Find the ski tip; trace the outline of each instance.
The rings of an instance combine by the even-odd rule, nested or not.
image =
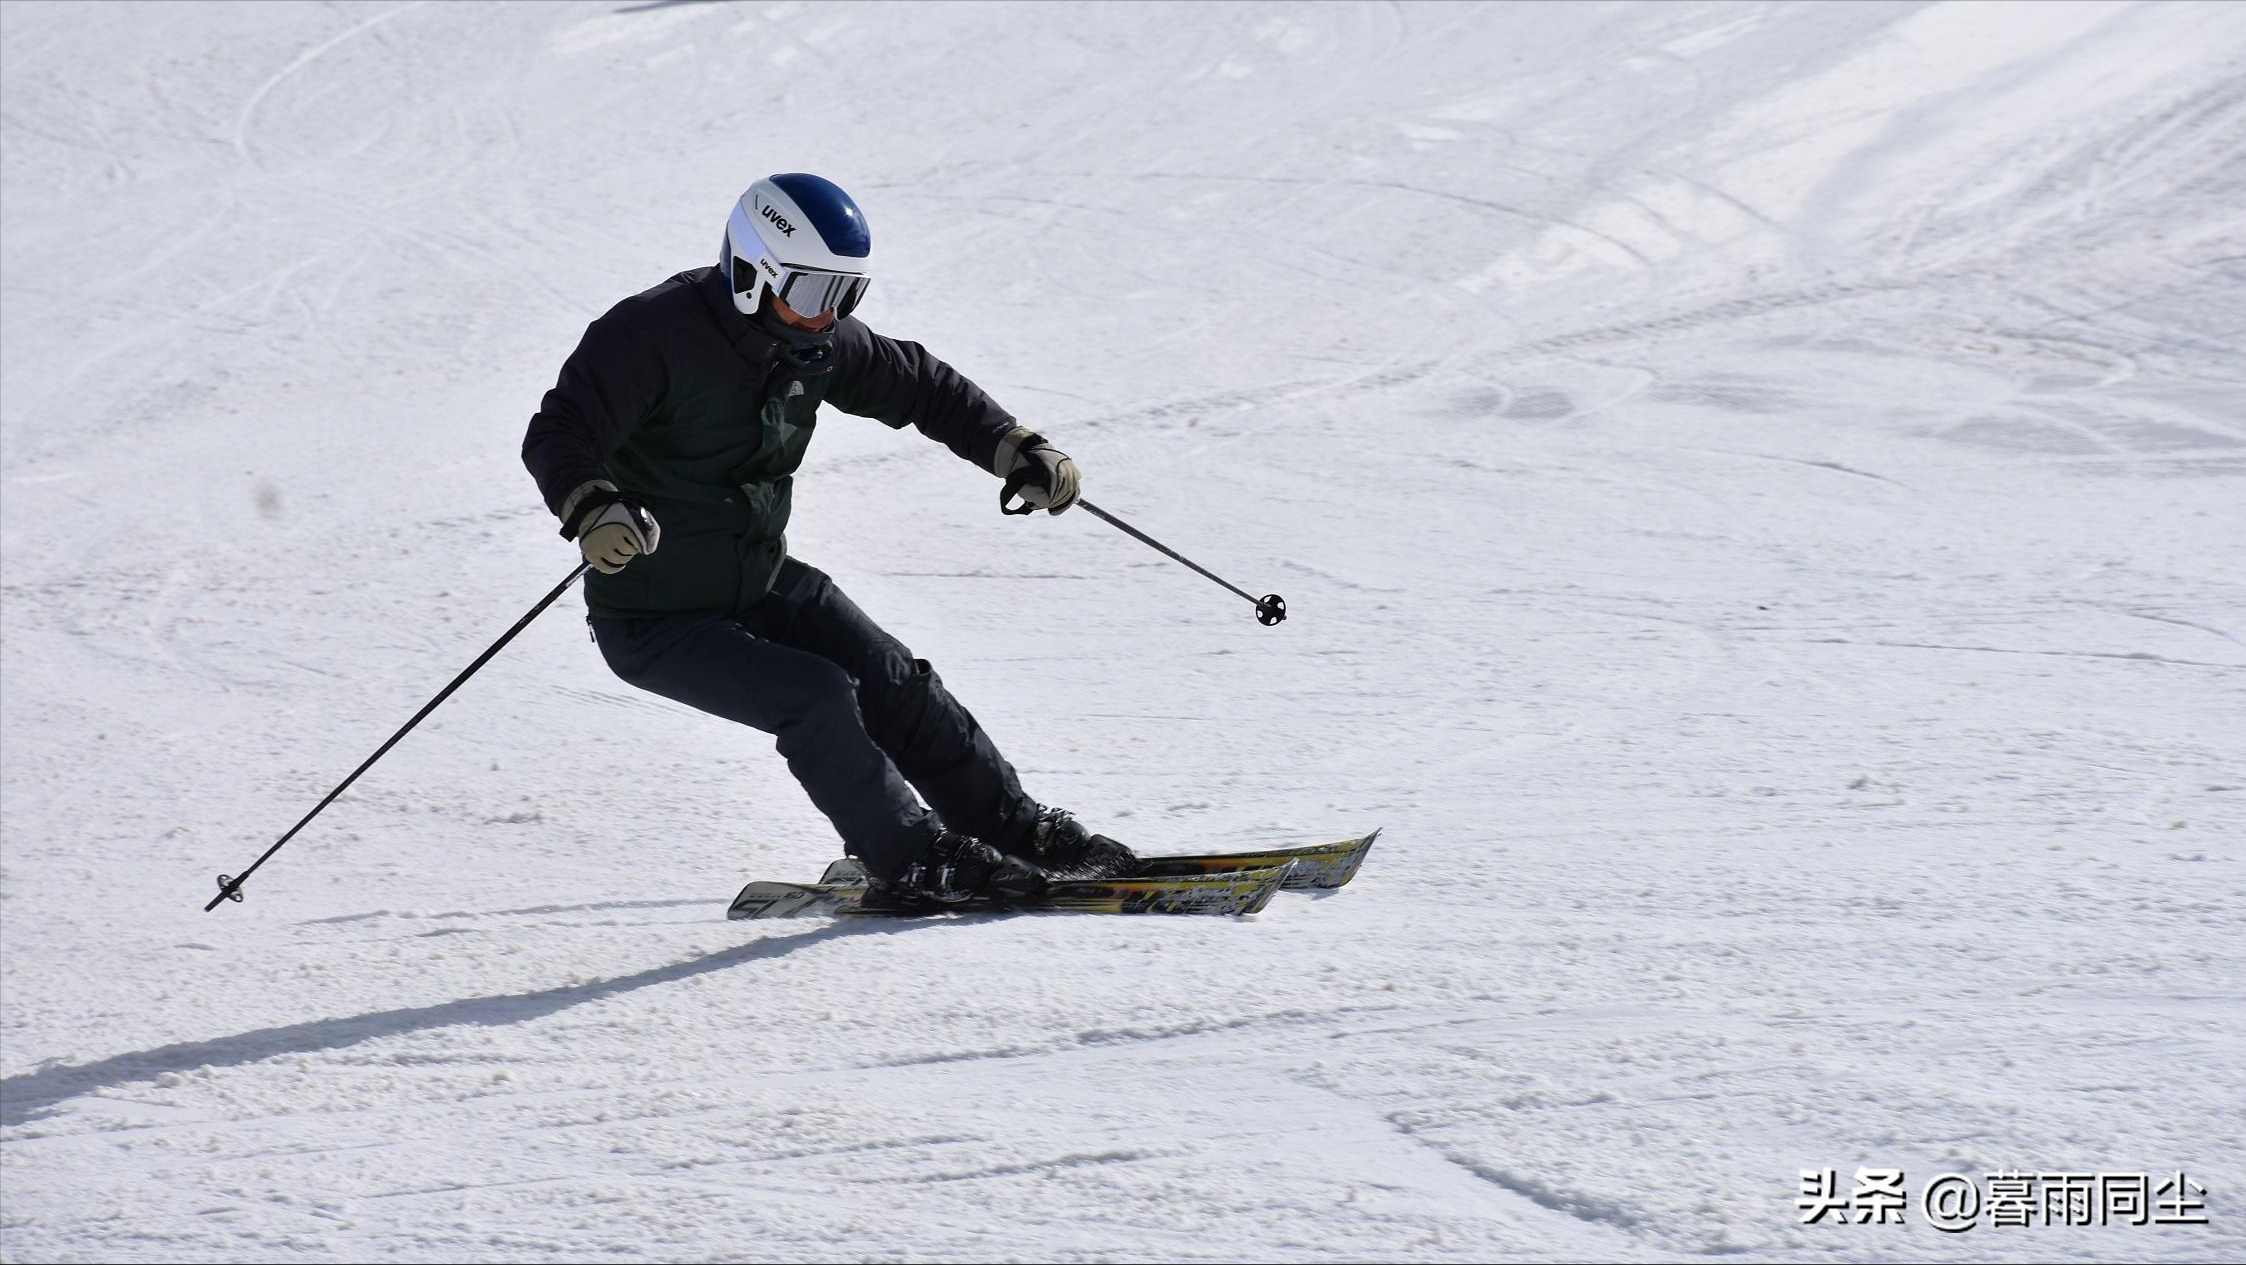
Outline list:
[[[1262,912],[1271,902],[1278,892],[1284,888],[1289,866],[1270,867],[1264,874],[1263,881],[1255,894],[1237,912],[1241,917]]]
[[[1334,890],[1347,885],[1359,871],[1381,830],[1377,828],[1370,833],[1348,841],[1348,846],[1338,853],[1319,860],[1297,862],[1285,885],[1294,889]]]
[[[1383,827],[1377,827],[1362,837],[1360,846],[1356,849],[1354,855],[1332,885],[1337,888],[1350,882],[1362,867],[1370,851],[1382,832]]]

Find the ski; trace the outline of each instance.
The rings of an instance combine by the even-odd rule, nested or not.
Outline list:
[[[1359,870],[1381,830],[1376,829],[1364,836],[1324,844],[1306,845],[1263,850],[1151,856],[1145,858],[1133,877],[1161,877],[1272,865],[1285,865],[1287,872],[1281,887],[1290,890],[1338,888],[1347,884]]]
[[[1055,911],[1120,914],[1152,913],[1238,916],[1257,912],[1266,907],[1288,873],[1284,866],[1267,865],[1260,868],[1162,877],[1059,881],[1043,900],[1031,905],[1002,905],[979,901],[956,904],[868,905],[862,881],[812,884],[760,881],[748,883],[729,907],[728,918],[738,920],[822,915],[915,916],[939,913],[1032,912]]]
[[[1139,868],[1126,877],[1136,879],[1165,878],[1282,866],[1286,871],[1281,887],[1287,890],[1340,888],[1353,878],[1381,831],[1377,829],[1364,836],[1328,843],[1261,850],[1152,856],[1143,858]],[[844,858],[831,863],[820,881],[824,885],[862,885],[866,872],[854,858]]]

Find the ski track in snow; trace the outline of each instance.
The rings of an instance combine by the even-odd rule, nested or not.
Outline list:
[[[677,1260],[2235,1259],[2246,1254],[2246,571],[2246,7],[2220,4],[1035,6],[376,4],[5,5],[0,25],[0,1254],[12,1260]],[[990,481],[914,435],[829,415],[800,482],[793,546],[941,669],[1041,796],[1150,851],[1263,846],[1386,829],[1356,883],[1239,921],[1016,915],[882,923],[726,924],[722,908],[744,877],[812,877],[834,845],[764,740],[615,682],[566,604],[537,623],[214,915],[198,907],[570,566],[516,459],[522,424],[591,316],[707,254],[726,205],[755,174],[829,173],[865,203],[883,251],[868,321],[945,356],[1078,456],[1092,498],[1252,591],[1285,592],[1293,618],[1264,630],[1235,599],[1083,515],[1000,521]],[[2185,1172],[2208,1188],[2208,1225],[1969,1231],[1799,1222],[1802,1169],[1941,1171]]]

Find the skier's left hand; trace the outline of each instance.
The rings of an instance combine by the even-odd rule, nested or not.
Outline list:
[[[1040,508],[1057,515],[1071,507],[1079,496],[1081,477],[1074,461],[1027,427],[1017,427],[1000,443],[993,471],[1007,480],[1001,494],[1001,510],[1010,514],[1025,514]],[[1008,502],[1017,494],[1026,503],[1019,509],[1010,508]]]

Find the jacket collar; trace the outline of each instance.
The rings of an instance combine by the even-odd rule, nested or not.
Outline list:
[[[787,391],[787,382],[820,376],[833,370],[832,336],[811,347],[795,347],[759,328],[756,323],[734,308],[723,271],[713,266],[702,271],[693,281],[723,337],[753,370],[762,375],[767,395]]]
[[[779,360],[786,361],[801,375],[814,375],[825,372],[831,362],[831,348],[836,331],[832,328],[815,341],[799,344],[765,331],[735,308],[722,270],[713,266],[702,270],[694,283],[726,340],[749,363],[760,368]]]
[[[747,362],[760,369],[769,365],[779,347],[779,341],[757,328],[755,324],[734,308],[726,279],[721,270],[713,266],[695,271],[701,274],[694,283],[722,336]]]

